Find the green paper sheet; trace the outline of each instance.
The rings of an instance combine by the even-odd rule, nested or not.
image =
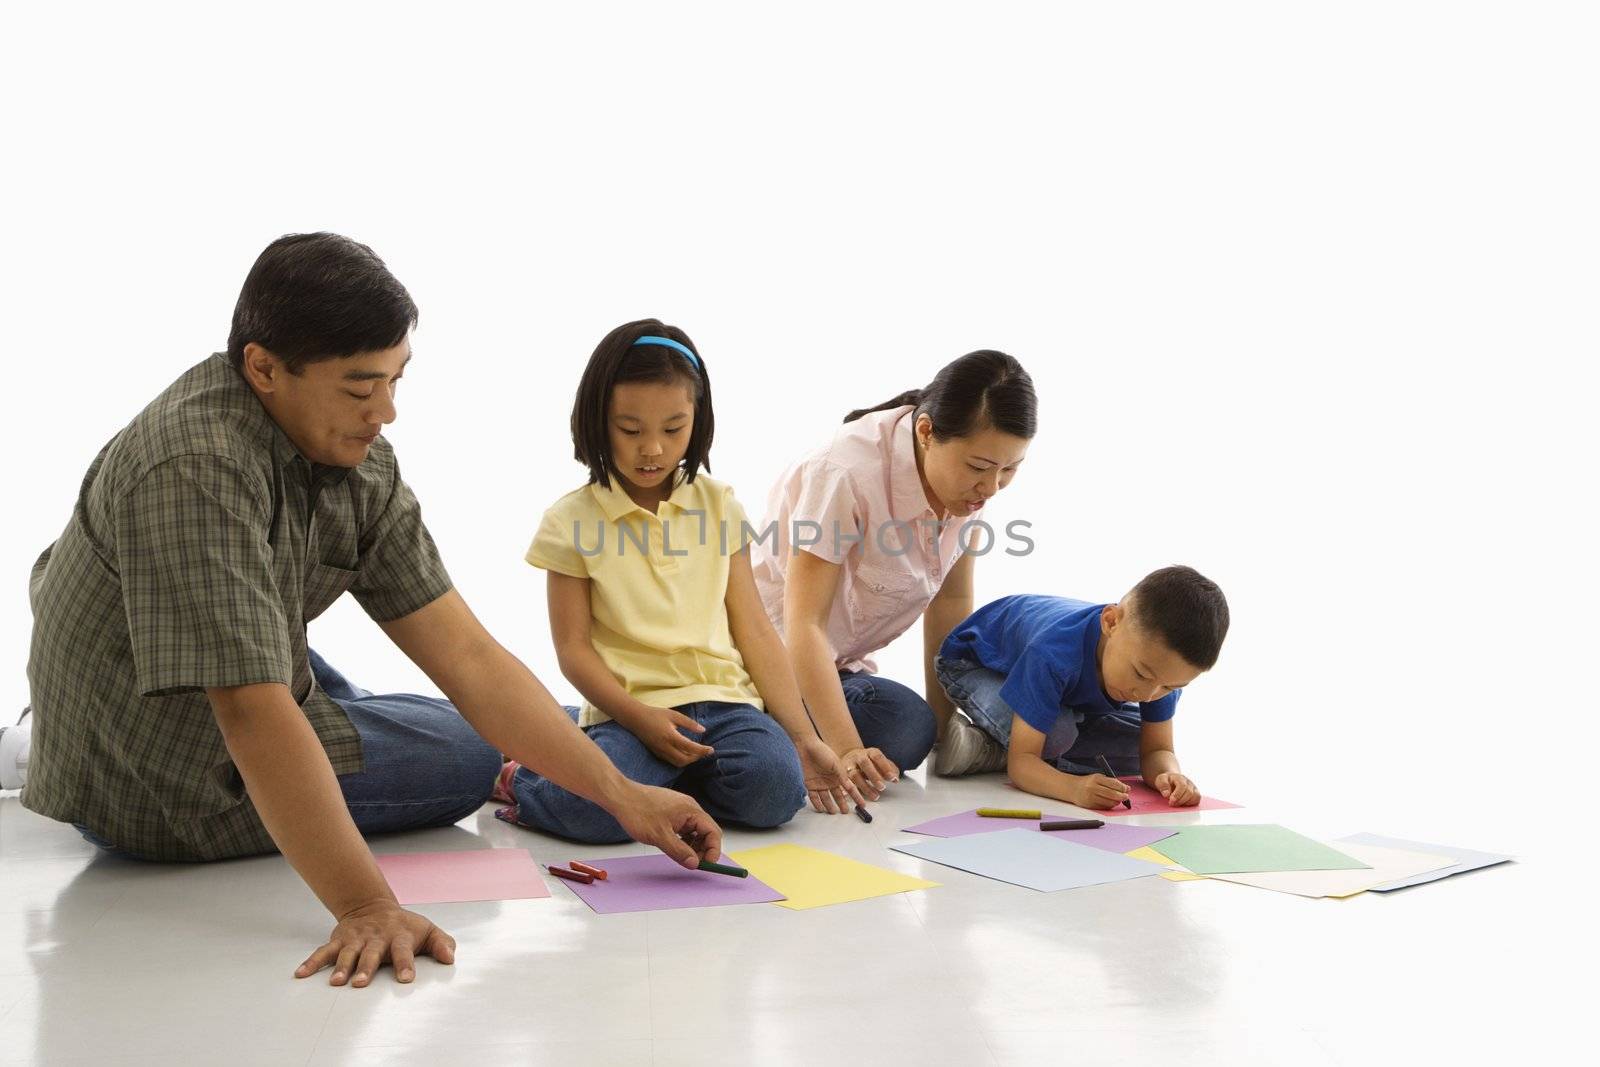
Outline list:
[[[1160,843],[1160,852],[1173,862],[1201,875],[1319,870],[1344,870],[1365,869],[1367,865],[1329,846],[1281,826],[1272,824],[1248,824],[1186,827]]]

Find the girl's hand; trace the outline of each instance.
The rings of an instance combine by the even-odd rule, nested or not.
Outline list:
[[[1170,805],[1177,806],[1192,806],[1198,804],[1201,794],[1191,779],[1177,772],[1165,772],[1154,777],[1153,784]]]
[[[818,738],[812,737],[796,743],[809,800],[816,812],[832,814],[848,814],[851,810],[851,802],[862,804],[867,803],[850,775],[843,759]]]
[[[1068,802],[1079,807],[1098,810],[1109,810],[1128,797],[1130,790],[1126,784],[1116,779],[1100,774],[1091,774],[1083,776],[1070,776]]]
[[[622,724],[643,742],[655,756],[674,766],[684,767],[714,753],[713,747],[693,741],[680,731],[687,730],[697,734],[705,732],[703,725],[673,709],[642,706],[628,717]]]
[[[852,780],[856,782],[867,799],[876,801],[881,795],[887,782],[897,781],[899,777],[899,768],[876,747],[858,747],[844,752],[840,758]]]

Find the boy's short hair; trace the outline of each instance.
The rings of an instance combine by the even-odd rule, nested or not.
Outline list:
[[[1207,671],[1214,666],[1229,627],[1229,608],[1220,587],[1189,566],[1174,565],[1154,571],[1139,582],[1127,596],[1132,603],[1130,614],[1139,626],[1162,640],[1170,649],[1196,668]]]
[[[234,311],[227,352],[235,368],[242,367],[245,345],[254,341],[278,356],[296,376],[310,363],[392,348],[400,344],[418,321],[418,310],[408,293],[371,248],[335,233],[290,234],[273,241],[258,257],[247,276]]]

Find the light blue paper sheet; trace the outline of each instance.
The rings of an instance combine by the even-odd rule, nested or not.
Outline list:
[[[1044,892],[1050,892],[1161,874],[1166,867],[1073,842],[1059,840],[1035,830],[1016,829],[1001,832],[922,840],[890,846],[896,851],[987,877]]]

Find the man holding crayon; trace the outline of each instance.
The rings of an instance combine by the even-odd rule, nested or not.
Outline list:
[[[301,978],[331,966],[331,984],[365,986],[385,961],[408,983],[419,953],[452,963],[456,942],[425,918],[400,908],[362,835],[455,823],[487,801],[505,754],[606,809],[634,837],[689,867],[720,858],[720,829],[694,800],[678,792],[632,783],[581,733],[534,675],[486,632],[453,586],[382,430],[396,418],[395,388],[408,364],[417,309],[402,285],[367,246],[326,233],[286,236],[268,246],[251,269],[236,307],[228,347],[186,371],[104,447],[90,468],[68,525],[34,565],[29,593],[35,621],[29,660],[32,744],[22,803],[35,812],[73,824],[99,847],[148,860],[205,861],[279,850],[337,920],[331,935],[295,972]],[[307,647],[306,626],[347,590],[449,700],[360,690]]]

